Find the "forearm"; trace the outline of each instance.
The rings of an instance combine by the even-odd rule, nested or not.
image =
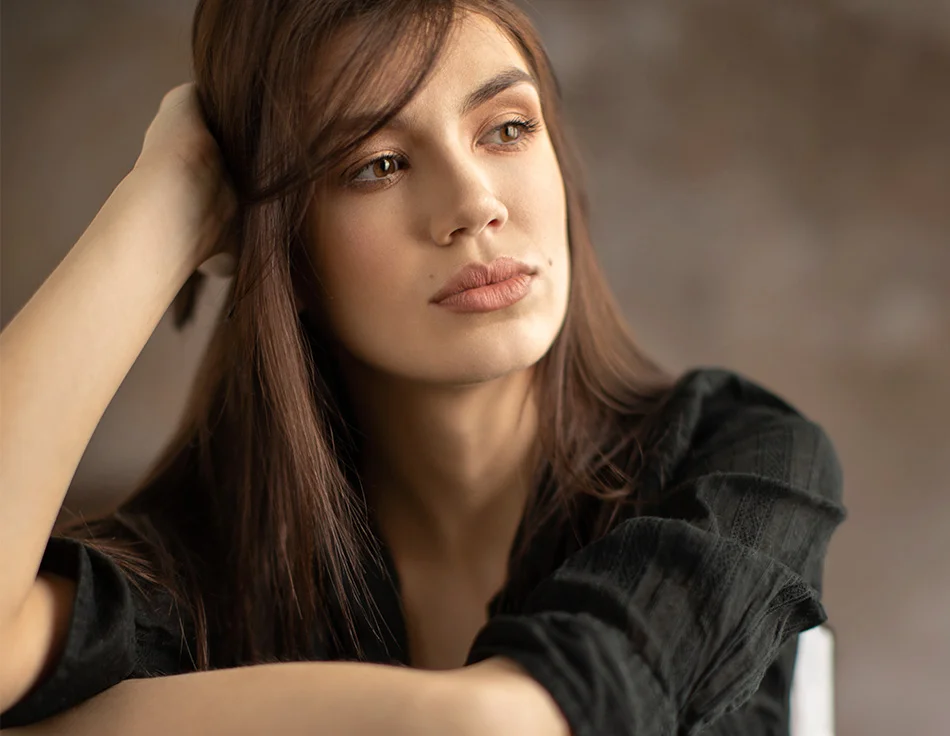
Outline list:
[[[481,735],[558,736],[571,736],[570,728],[560,708],[546,689],[513,660],[496,656],[467,667],[449,672],[449,676],[457,687],[467,693],[477,693],[482,723]]]
[[[567,725],[549,694],[514,663],[498,657],[472,666],[448,671],[431,671],[352,662],[303,662],[270,664],[165,677],[125,681],[66,713],[26,728],[9,730],[10,736],[52,736],[63,733],[94,736],[136,734],[140,736],[203,736],[271,733],[334,736],[569,736]]]
[[[163,224],[153,202],[163,195],[153,181],[133,172],[120,183],[84,234],[0,336],[0,535],[7,551],[0,562],[0,630],[15,619],[33,585],[47,539],[75,470],[95,429],[111,399],[187,276],[186,243],[179,243]]]
[[[482,733],[477,697],[469,697],[442,673],[373,664],[342,662],[298,662],[261,665],[165,677],[125,681],[66,713],[30,727],[9,732],[26,736],[61,734],[100,736],[134,734],[145,736],[231,735],[269,733],[332,736],[474,736]]]

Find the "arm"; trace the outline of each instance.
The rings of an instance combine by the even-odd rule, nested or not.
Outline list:
[[[469,663],[500,655],[514,659],[553,695],[576,736],[696,734],[749,703],[785,641],[827,619],[820,602],[823,561],[830,535],[845,516],[841,501],[841,470],[830,442],[820,427],[762,388],[723,371],[703,371],[679,386],[668,406],[669,431],[639,482],[638,490],[660,500],[651,511],[622,521],[607,534],[583,547],[479,633],[469,655]]]
[[[76,244],[0,335],[0,538],[9,554],[0,555],[0,651],[18,651],[14,668],[3,668],[0,680],[0,711],[32,688],[57,655],[57,626],[68,617],[71,604],[67,589],[36,578],[50,532],[81,457],[103,413],[169,305],[195,268],[212,252],[234,203],[215,165],[213,138],[198,125],[196,105],[185,86],[169,92],[149,130],[135,169],[122,180]]]
[[[0,336],[0,535],[6,548],[17,553],[0,555],[0,645],[4,651],[16,651],[17,657],[0,682],[0,711],[15,701],[35,683],[49,658],[54,657],[55,625],[67,618],[71,599],[37,577],[41,557],[71,479],[88,442],[107,405],[187,275],[184,258],[177,265],[174,247],[162,248],[156,241],[162,231],[139,222],[134,202],[146,198],[145,183],[134,171],[120,184],[77,244]]]
[[[121,182],[78,242],[0,335],[0,458],[0,535],[7,549],[17,549],[17,554],[2,555],[0,574],[3,584],[0,600],[0,622],[8,623],[17,615],[35,580],[46,542],[77,465],[107,405],[189,273],[183,249],[163,242],[167,235],[140,204],[159,193],[135,170]]]
[[[543,687],[516,661],[502,657],[492,657],[476,664],[446,673],[454,679],[461,697],[471,697],[471,693],[478,693],[477,701],[481,703],[482,729],[479,733],[485,736],[509,736],[514,733],[523,736],[571,736],[570,728],[560,709],[548,691]]]
[[[544,690],[510,664],[492,660],[468,669],[438,672],[354,662],[310,662],[269,664],[124,682],[58,716],[26,728],[9,730],[10,736],[41,736],[65,733],[94,736],[135,733],[140,736],[196,736],[274,733],[355,736],[496,736],[560,736],[561,732],[548,728],[553,709]]]
[[[102,733],[106,725],[120,733],[160,732],[165,727],[187,734],[196,718],[203,732],[232,733],[238,725],[252,732],[292,732],[296,722],[302,730],[338,726],[352,734],[362,722],[366,734],[382,723],[381,733],[426,733],[425,727],[445,736],[479,735],[566,736],[566,731],[553,730],[561,716],[547,692],[513,663],[495,659],[454,671],[436,672],[354,663],[305,662],[256,666],[193,674],[194,663],[188,653],[194,646],[192,625],[175,615],[173,601],[159,590],[137,591],[110,558],[76,540],[53,539],[44,557],[44,570],[73,585],[75,603],[63,655],[41,685],[13,709],[0,715],[0,726],[30,726],[12,733]],[[10,663],[10,651],[5,651],[4,667]],[[249,717],[240,708],[255,711]],[[259,728],[270,721],[273,728]]]
[[[727,713],[714,720],[701,732],[703,736],[788,736],[791,723],[791,714],[790,699],[792,682],[794,678],[798,645],[798,637],[794,636],[784,645],[779,655],[766,672],[758,689],[746,703],[733,712]]]

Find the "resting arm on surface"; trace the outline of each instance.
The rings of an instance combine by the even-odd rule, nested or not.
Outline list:
[[[153,678],[126,680],[69,711],[30,726],[6,731],[11,736],[40,736],[68,733],[74,736],[101,736],[135,734],[142,736],[279,733],[354,736],[497,736],[516,733],[520,736],[568,736],[565,723],[545,690],[512,663],[496,658],[465,669],[436,672],[374,664],[346,662],[302,662],[269,664]]]
[[[24,697],[11,693],[18,703],[0,716],[0,725],[26,727],[4,733],[35,734],[189,734],[292,733],[468,736],[517,733],[527,736],[567,736],[560,712],[545,689],[513,663],[497,657],[463,669],[436,672],[365,663],[310,661],[268,664],[196,673],[191,655],[196,645],[188,616],[176,616],[174,600],[158,588],[138,589],[108,556],[76,540],[52,538],[43,557],[43,575],[67,583],[71,592],[61,613],[68,619],[55,662],[49,662],[43,675],[18,678],[35,683]],[[5,648],[0,663],[4,675],[32,657]],[[33,623],[43,618],[39,608],[31,613]]]

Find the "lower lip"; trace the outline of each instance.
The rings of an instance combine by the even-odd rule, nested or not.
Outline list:
[[[436,306],[447,308],[451,311],[468,313],[493,311],[513,305],[522,299],[528,294],[533,276],[529,274],[522,274],[494,284],[466,290],[448,297],[436,303]]]

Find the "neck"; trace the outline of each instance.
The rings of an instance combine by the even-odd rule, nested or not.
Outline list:
[[[389,543],[434,559],[462,560],[487,546],[498,548],[500,558],[506,558],[530,493],[538,457],[538,415],[532,385],[532,368],[474,385],[452,386],[412,383],[374,372],[364,366],[347,366],[346,379],[359,426],[367,438],[360,471],[370,504]]]

